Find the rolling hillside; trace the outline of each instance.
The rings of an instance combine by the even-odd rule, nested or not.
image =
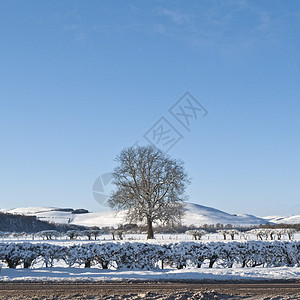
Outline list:
[[[100,227],[113,226],[115,227],[123,223],[124,212],[117,213],[112,211],[100,212],[73,213],[77,210],[69,209],[64,209],[52,207],[24,207],[26,208],[4,209],[0,210],[1,211],[13,214],[18,214],[31,216],[35,216],[40,220],[46,221],[52,223],[67,224],[89,226],[96,226]],[[240,215],[230,214],[217,209],[196,204],[190,203],[185,203],[185,215],[182,221],[182,225],[188,225],[202,226],[206,224],[210,225],[219,223],[225,225],[229,224],[243,226],[247,226],[263,224],[267,222],[273,222],[273,220],[266,218],[261,218],[251,215],[244,214]],[[290,217],[289,219],[295,221],[297,218]]]
[[[183,225],[191,225],[200,226],[206,224],[210,225],[219,223],[225,225],[230,224],[234,225],[247,226],[264,224],[268,221],[265,219],[246,214],[240,215],[230,214],[217,209],[196,204],[190,203],[186,203],[185,207],[186,213],[183,219]]]

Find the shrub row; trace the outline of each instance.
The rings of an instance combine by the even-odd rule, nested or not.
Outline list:
[[[156,244],[132,242],[118,243],[109,242],[101,243],[76,244],[69,246],[63,246],[46,243],[0,243],[0,260],[6,264],[9,268],[15,268],[19,266],[26,268],[38,266],[52,267],[57,263],[62,261],[68,266],[75,266],[86,267],[97,266],[103,269],[151,269],[169,267],[181,269],[188,267],[200,268],[205,265],[211,268],[216,267],[230,268],[234,266],[245,267],[250,267],[261,266],[265,267],[296,266],[300,266],[300,242],[290,242],[276,241],[272,242],[260,241],[251,241],[247,242],[232,242],[228,243],[218,242],[205,243],[189,242],[184,242],[164,244],[160,245]]]

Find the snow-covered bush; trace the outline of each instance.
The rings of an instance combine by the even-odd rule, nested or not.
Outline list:
[[[107,268],[112,267],[116,268],[117,267],[116,262],[119,256],[119,248],[120,248],[119,244],[109,242],[101,244],[98,244],[95,250],[95,262],[100,265],[101,269],[109,269]]]
[[[7,244],[0,244],[0,260],[6,263],[9,268],[15,268],[23,263],[24,268],[28,268],[32,266],[33,262],[40,256],[39,246],[37,244],[25,243],[21,243],[13,244],[15,243],[11,243]]]
[[[11,243],[7,244],[1,244],[0,247],[0,260],[6,263],[9,268],[15,268],[22,263],[22,254],[19,250],[18,244],[14,244]]]
[[[42,262],[45,267],[53,267],[55,263],[56,262],[57,262],[63,258],[65,254],[64,249],[64,247],[52,244],[45,243],[41,243],[40,245],[39,243],[40,258]]]

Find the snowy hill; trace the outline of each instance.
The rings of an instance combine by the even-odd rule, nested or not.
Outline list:
[[[67,224],[87,226],[89,227],[96,226],[100,227],[115,226],[119,224],[123,223],[123,213],[117,213],[113,211],[103,212],[89,213],[91,212],[76,214],[73,209],[65,209],[53,207],[21,207],[23,208],[7,209],[0,209],[0,211],[13,214],[25,215],[30,216],[36,216],[38,220],[46,221],[50,223]]]
[[[300,215],[295,215],[293,216],[272,216],[264,217],[264,219],[265,219],[272,223],[279,224],[300,224]]]
[[[46,221],[50,223],[53,223],[66,224],[71,222],[73,218],[72,209],[67,209],[67,211],[59,209],[60,208],[50,207],[20,207],[22,208],[8,209],[1,209],[1,212],[30,216],[36,216],[38,220]]]
[[[3,209],[0,211],[15,214],[35,216],[40,220],[46,221],[51,223],[70,224],[88,226],[96,226],[101,227],[112,226],[116,227],[118,224],[122,224],[124,213],[122,212],[118,213],[111,211],[89,213],[91,212],[76,214],[73,209],[64,209],[52,207],[25,207],[27,208]],[[181,224],[189,226],[189,225],[202,226],[206,224],[210,225],[219,223],[225,225],[230,224],[234,225],[247,226],[263,224],[269,221],[274,222],[268,219],[256,217],[252,215],[236,215],[227,213],[213,208],[191,203],[185,203],[185,214]]]
[[[190,203],[186,203],[185,208],[186,212],[182,222],[185,225],[190,225],[201,226],[205,224],[211,225],[212,224],[217,224],[219,223],[225,225],[230,224],[234,225],[247,226],[265,224],[268,220],[250,215],[245,214],[241,215],[230,214],[217,209],[196,204]]]

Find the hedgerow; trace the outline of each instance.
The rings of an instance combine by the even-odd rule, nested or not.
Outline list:
[[[150,269],[170,267],[179,269],[186,268],[200,268],[204,265],[210,268],[218,267],[231,268],[234,266],[241,267],[253,267],[260,266],[265,267],[300,266],[300,242],[292,241],[258,241],[236,242],[234,241],[229,243],[219,242],[202,243],[200,242],[184,242],[161,244],[157,244],[134,242],[124,242],[126,243],[114,242],[76,244],[69,246],[64,246],[47,243],[0,243],[0,259],[7,267],[12,268],[20,267],[29,268],[38,266],[51,267],[55,266],[59,262],[64,262],[67,266],[84,267],[86,268],[94,266],[104,269]]]

